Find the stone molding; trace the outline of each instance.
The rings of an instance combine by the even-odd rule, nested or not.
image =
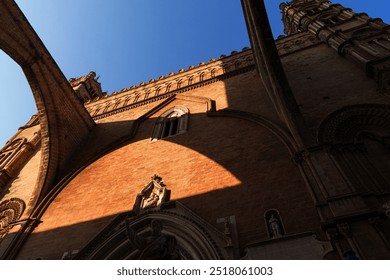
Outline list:
[[[181,250],[183,259],[227,259],[233,257],[228,255],[225,247],[230,247],[230,240],[227,240],[223,233],[210,225],[194,213],[179,202],[169,202],[157,207],[145,210],[138,214],[132,211],[120,215],[75,256],[75,259],[130,259],[136,254],[136,250],[131,244],[126,235],[125,223],[128,223],[133,230],[141,234],[146,231],[148,226],[152,220],[158,220],[163,226],[163,233],[174,237],[177,241],[177,245]],[[197,240],[196,245],[192,240]]]
[[[19,219],[22,215],[26,207],[24,201],[18,198],[11,198],[9,199],[1,202],[0,205],[0,242],[2,241],[1,240],[8,232],[12,227],[12,224],[19,220]]]
[[[275,43],[280,57],[288,55],[298,51],[300,51],[323,43],[317,39],[314,35],[308,32],[301,32],[303,33],[299,33],[286,37],[279,38]]]
[[[319,143],[351,143],[355,142],[357,134],[368,127],[376,127],[390,131],[390,105],[374,104],[360,104],[358,105],[348,106],[334,112],[327,117],[320,125],[317,138]]]

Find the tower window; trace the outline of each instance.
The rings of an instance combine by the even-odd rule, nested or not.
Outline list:
[[[166,111],[158,118],[152,134],[151,141],[155,141],[159,139],[162,139],[174,136],[174,135],[181,134],[187,131],[187,127],[189,111],[188,108],[181,106],[174,106],[174,107]]]

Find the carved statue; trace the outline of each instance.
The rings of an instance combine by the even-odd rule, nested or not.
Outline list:
[[[155,193],[151,193],[149,197],[145,199],[144,200],[143,207],[144,209],[157,206],[158,202],[160,198],[160,196],[159,195]]]
[[[138,192],[133,208],[134,211],[137,212],[141,210],[150,208],[158,206],[165,202],[169,200],[170,191],[166,189],[166,186],[163,181],[161,177],[157,175],[151,176],[151,181],[147,184],[145,186],[139,194]]]
[[[133,230],[130,226],[128,218],[125,221],[126,229],[126,233],[129,240],[132,245],[140,251],[138,259],[147,260],[159,260],[180,259],[180,255],[177,246],[177,242],[175,237],[167,234],[162,233],[163,225],[159,220],[152,220],[150,224],[150,228],[146,235],[139,234]]]
[[[275,216],[273,213],[268,221],[270,232],[273,238],[279,237],[283,235],[282,228],[279,220]]]

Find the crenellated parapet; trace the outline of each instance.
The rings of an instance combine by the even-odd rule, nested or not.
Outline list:
[[[210,59],[208,63],[202,62],[196,66],[190,66],[187,70],[181,69],[176,73],[172,72],[165,76],[161,76],[157,79],[152,79],[147,83],[143,82],[138,85],[134,85],[129,88],[123,88],[120,92],[115,91],[110,95],[104,95],[85,104],[88,111],[93,118],[98,119],[113,114],[149,103],[159,99],[167,97],[174,93],[174,94],[185,92],[194,88],[203,86],[208,84],[237,74],[248,69],[254,69],[254,62],[252,52],[249,48],[244,48],[242,52],[233,51],[230,56],[221,55],[219,59]]]

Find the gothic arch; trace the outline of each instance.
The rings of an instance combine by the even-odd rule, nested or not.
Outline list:
[[[229,246],[229,242],[223,234],[209,225],[196,215],[178,202],[171,202],[169,207],[154,208],[137,215],[131,212],[120,215],[96,238],[79,253],[74,259],[112,259],[116,260],[123,259],[139,259],[139,250],[134,247],[129,240],[126,234],[125,221],[127,219],[130,227],[140,235],[147,233],[148,228],[152,221],[158,220],[163,226],[162,233],[169,236],[174,237],[177,243],[177,247],[180,252],[180,259],[194,259],[198,260],[225,259],[230,258],[224,248]]]
[[[93,121],[74,93],[70,85],[41,41],[17,5],[13,0],[0,1],[0,9],[2,13],[0,19],[0,48],[22,68],[30,86],[37,106],[42,138],[42,154],[36,194],[37,198],[52,185],[57,172],[63,168],[71,153],[81,142],[93,125]]]
[[[348,106],[336,111],[328,116],[321,124],[318,131],[318,143],[351,143],[356,142],[360,134],[365,132],[375,134],[379,136],[390,136],[390,105],[372,104],[360,104],[358,105]]]
[[[18,198],[11,198],[9,199],[4,201],[0,203],[0,242],[2,237],[6,235],[9,229],[9,224],[18,220],[22,215],[25,209],[25,205],[24,201]]]
[[[390,155],[389,143],[390,135],[390,106],[378,104],[360,104],[343,108],[329,115],[322,123],[319,129],[318,136],[318,140],[320,144],[329,144],[329,154],[334,161],[341,169],[343,173],[351,183],[354,190],[359,192],[380,194],[390,191],[390,165],[388,158]]]

